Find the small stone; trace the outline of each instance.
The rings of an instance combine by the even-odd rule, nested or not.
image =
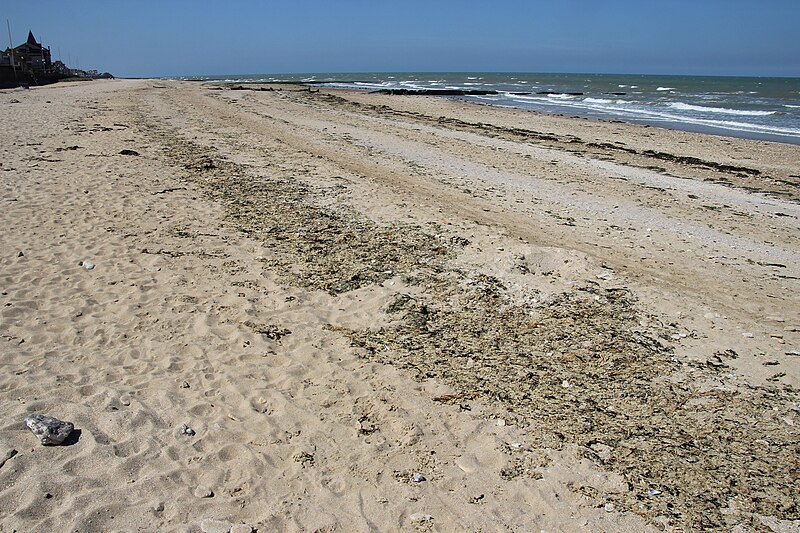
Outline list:
[[[129,406],[131,404],[131,400],[129,397],[125,396],[124,396],[120,398],[120,403],[125,406]]]
[[[90,270],[94,269],[96,265],[90,261],[81,261],[78,266],[83,266],[86,270]]]
[[[19,258],[24,257],[24,253],[21,251],[20,250],[17,254],[18,259]]]
[[[750,332],[745,332],[741,335],[745,338],[754,338],[754,334]]]
[[[412,479],[414,483],[419,483],[423,482],[427,480],[425,476],[418,472],[414,474]]]
[[[198,486],[194,491],[194,496],[198,498],[210,498],[214,496],[213,492],[210,488],[203,486]]]
[[[196,432],[192,428],[185,424],[183,424],[179,432],[183,435],[191,437],[196,435]]]
[[[430,515],[422,513],[415,513],[410,516],[410,521],[413,523],[422,523],[431,522],[434,518]]]
[[[122,155],[133,156],[138,156],[140,155],[137,151],[129,149],[124,149],[119,152],[121,156]]]
[[[611,513],[615,511],[615,507],[613,503],[609,503],[605,504],[604,508],[606,512]]]
[[[233,524],[230,522],[223,520],[209,518],[202,521],[200,526],[202,533],[229,533]]]
[[[661,494],[663,492],[657,489],[650,489],[647,493],[651,496],[657,496]]]
[[[187,389],[190,388],[190,384],[186,381],[183,381],[180,387],[183,389]]]
[[[496,421],[496,425],[499,427],[503,427],[506,425],[506,421],[503,419],[499,419]]]
[[[31,414],[25,418],[25,425],[33,432],[43,445],[57,445],[62,443],[70,434],[74,428],[73,423],[62,421],[52,417],[35,414]]]
[[[245,523],[246,524],[237,524],[232,526],[229,533],[252,533],[254,528],[250,525]]]

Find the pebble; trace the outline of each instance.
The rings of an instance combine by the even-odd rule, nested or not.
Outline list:
[[[190,384],[187,381],[183,381],[181,385],[181,388],[184,389],[190,388]]]
[[[230,533],[253,533],[253,527],[248,524],[236,524],[231,527]]]
[[[194,496],[198,498],[210,498],[214,496],[213,492],[210,488],[203,486],[198,486],[194,491]]]
[[[425,476],[418,472],[414,474],[412,479],[414,483],[419,483],[423,482],[427,480]]]
[[[192,428],[185,424],[183,424],[179,432],[183,435],[191,437],[196,435],[196,432]]]
[[[745,332],[741,334],[743,335],[742,336],[746,338],[754,338],[754,334],[750,332]]]
[[[91,270],[95,268],[95,264],[90,261],[81,261],[78,266],[82,266],[87,270]]]
[[[57,445],[62,443],[70,434],[74,428],[73,423],[62,421],[52,417],[36,414],[31,414],[25,418],[25,425],[33,432],[43,445]]]
[[[606,503],[604,507],[605,511],[610,513],[615,511],[615,507],[613,503]]]
[[[18,259],[19,258],[24,257],[24,253],[21,251],[20,250],[17,254]]]

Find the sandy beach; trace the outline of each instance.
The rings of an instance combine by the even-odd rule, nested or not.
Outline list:
[[[230,86],[159,80],[115,80],[0,91],[0,224],[0,531],[261,531],[797,531],[800,526],[800,147],[486,106],[437,97],[384,95],[292,85]],[[60,446],[42,446],[23,421],[34,412],[74,423],[74,434]]]

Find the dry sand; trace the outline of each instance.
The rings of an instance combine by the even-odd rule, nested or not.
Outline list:
[[[493,108],[431,97],[406,97],[276,86],[269,91],[234,90],[184,82],[121,80],[1,92],[0,245],[0,531],[241,531],[371,531],[498,531],[797,530],[800,525],[798,402],[800,347],[800,147]],[[32,412],[72,421],[77,431],[64,445],[41,447],[22,422]]]

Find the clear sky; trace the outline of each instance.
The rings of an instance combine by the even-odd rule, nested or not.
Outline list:
[[[168,76],[214,74],[413,71],[487,71],[800,76],[800,0],[388,0],[159,0],[6,1],[0,7],[2,22],[10,20],[14,46],[26,40],[28,30],[63,60],[85,69],[93,68],[120,76]]]

